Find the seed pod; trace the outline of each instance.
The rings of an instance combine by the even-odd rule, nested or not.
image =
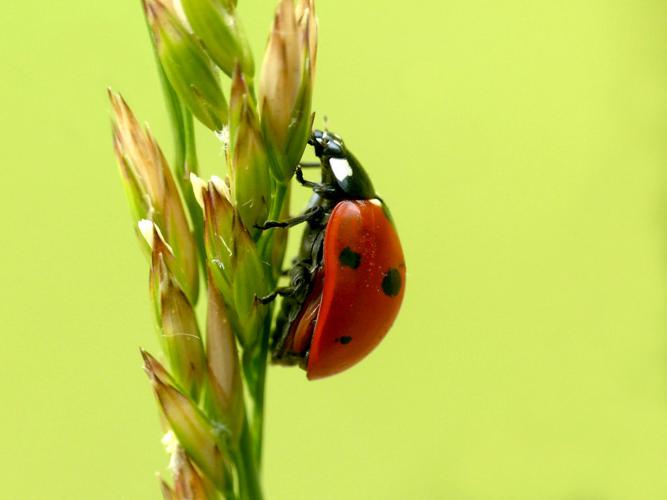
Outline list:
[[[230,103],[230,178],[232,197],[238,212],[244,225],[254,239],[258,238],[260,232],[255,226],[265,222],[268,214],[271,197],[271,185],[269,161],[255,111],[255,105],[243,75],[237,66],[233,82]]]
[[[227,120],[227,105],[218,78],[214,71],[209,57],[192,34],[186,28],[176,15],[159,0],[144,0],[144,8],[152,33],[158,57],[169,81],[179,96],[201,122],[213,131],[220,131]]]
[[[225,183],[220,179],[212,180],[207,184],[193,176],[193,187],[195,191],[195,195],[202,203],[204,210],[205,225],[204,230],[208,268],[215,286],[222,294],[230,310],[234,307],[232,290],[234,255],[234,241],[233,237],[236,215],[229,197],[229,193]]]
[[[215,416],[229,428],[232,439],[237,440],[240,434],[244,414],[243,407],[243,390],[236,343],[231,323],[228,316],[227,309],[218,290],[214,286],[209,276],[207,323],[208,382],[207,387],[207,398]]]
[[[114,117],[113,134],[114,148],[122,178],[131,207],[135,223],[143,219],[149,219],[158,225],[164,232],[164,238],[173,252],[174,264],[170,266],[176,280],[193,304],[197,302],[198,288],[198,251],[188,223],[183,203],[169,166],[159,146],[149,131],[142,129],[128,105],[119,94],[108,91]]]
[[[222,0],[180,0],[194,32],[201,40],[207,51],[213,60],[227,75],[232,76],[235,65],[239,63],[243,71],[248,77],[252,78],[254,71],[254,65],[252,55],[244,33],[235,14],[235,6],[230,1]]]
[[[311,105],[317,42],[317,28],[313,0],[302,0],[296,10],[292,0],[282,0],[278,8],[264,58],[259,87],[259,98],[262,122],[262,130],[270,145],[270,153],[275,177],[283,183],[292,176],[295,168],[306,145],[312,122]]]
[[[236,254],[235,255],[235,268],[233,284],[233,298],[239,323],[239,334],[241,343],[246,348],[254,345],[262,329],[265,318],[269,308],[261,303],[256,299],[269,293],[268,282],[266,274],[268,270],[261,261],[256,248],[248,232],[238,224],[234,236]]]
[[[270,271],[262,263],[255,244],[229,199],[228,185],[219,179],[212,179],[207,185],[197,179],[194,183],[197,197],[203,202],[205,217],[205,241],[208,266],[212,281],[223,297],[235,333],[244,347],[252,346],[257,339],[268,308],[255,299],[269,293],[266,273]]]
[[[173,472],[174,478],[174,492],[178,498],[185,500],[213,500],[218,498],[212,485],[199,472],[194,466],[182,448],[178,447],[175,458],[176,466]]]
[[[220,491],[227,491],[231,480],[230,457],[224,430],[217,427],[202,413],[194,402],[161,376],[165,369],[151,356],[143,352],[145,369],[151,381],[153,389],[163,414],[181,445],[187,454],[192,460]]]
[[[206,368],[206,360],[201,337],[193,308],[186,296],[175,282],[168,263],[173,261],[173,254],[162,238],[157,227],[153,224],[152,247],[152,258],[150,274],[150,290],[158,323],[160,327],[162,347],[176,381],[190,396],[197,397],[202,386]]]

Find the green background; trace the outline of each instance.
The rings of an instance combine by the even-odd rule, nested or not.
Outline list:
[[[323,114],[366,165],[395,216],[406,253],[409,283],[403,310],[387,340],[363,365],[332,379],[309,383],[298,369],[270,369],[264,478],[268,499],[647,500],[667,499],[667,3],[663,0],[457,1],[319,0],[321,39],[315,101],[321,127]],[[0,497],[22,499],[158,499],[155,471],[163,471],[168,458],[161,447],[157,411],[138,354],[138,345],[157,351],[147,289],[147,265],[137,246],[112,153],[106,85],[121,91],[170,152],[170,136],[139,0],[65,2],[5,2],[0,20],[0,206],[3,214],[0,253],[0,339]],[[260,60],[274,8],[273,1],[240,0],[241,16]],[[222,172],[220,146],[210,139],[201,141],[206,172]]]

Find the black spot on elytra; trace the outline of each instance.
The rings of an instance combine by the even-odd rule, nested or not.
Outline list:
[[[392,297],[398,295],[401,289],[402,283],[400,272],[395,268],[391,268],[386,272],[382,281],[382,289],[385,295]]]
[[[361,255],[355,252],[349,247],[345,247],[341,252],[339,256],[339,260],[342,265],[349,267],[353,269],[357,269],[361,262]]]
[[[338,342],[344,345],[348,344],[352,341],[352,337],[350,336],[343,336],[336,339]]]

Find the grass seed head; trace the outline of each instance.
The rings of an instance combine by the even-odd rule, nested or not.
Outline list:
[[[182,4],[194,32],[202,42],[206,50],[218,67],[228,75],[232,76],[234,68],[238,63],[246,75],[251,79],[254,73],[254,67],[253,58],[246,38],[235,14],[235,5],[228,0],[182,0]]]
[[[181,447],[176,452],[177,461],[176,459],[177,468],[173,471],[174,477],[174,492],[179,499],[188,500],[209,500],[217,498],[213,487],[192,463]]]
[[[218,77],[213,68],[211,60],[199,42],[174,13],[160,0],[144,0],[144,8],[152,33],[158,57],[168,79],[175,91],[192,112],[205,126],[214,131],[220,131],[227,121],[227,104],[222,91]]]
[[[156,360],[146,353],[144,359],[149,359],[150,363],[145,363],[145,369],[151,381],[154,392],[162,412],[177,439],[189,457],[220,491],[226,491],[231,480],[230,459],[225,430],[211,422],[191,399],[162,377],[165,370]]]
[[[163,230],[164,238],[173,252],[174,264],[171,268],[177,280],[193,304],[197,301],[199,284],[198,263],[198,251],[187,218],[183,202],[169,166],[157,142],[149,131],[142,128],[127,104],[119,94],[109,91],[114,120],[113,129],[113,141],[116,157],[135,222],[145,219],[151,220]]]
[[[173,256],[161,237],[159,232],[155,227],[152,240],[152,257],[150,275],[151,293],[159,327],[162,346],[176,381],[189,395],[196,397],[201,389],[206,369],[206,360],[202,340],[197,323],[193,307],[185,294],[175,281],[169,264],[173,264]]]
[[[269,161],[255,108],[255,104],[244,77],[238,66],[233,79],[230,103],[230,180],[232,191],[232,196],[237,210],[244,225],[255,240],[259,237],[260,232],[255,226],[265,222],[269,212],[271,197],[271,181],[269,167]]]
[[[282,0],[276,12],[273,28],[264,57],[259,85],[259,99],[263,131],[271,147],[274,175],[281,181],[286,181],[291,177],[305,147],[310,132],[312,91],[317,47],[317,25],[312,1],[303,0],[295,9],[294,0]]]
[[[233,438],[238,438],[240,432],[244,414],[243,403],[243,390],[237,349],[231,322],[224,301],[209,277],[207,321],[207,334],[208,376],[207,395],[210,401],[210,406],[213,410],[216,417],[228,427]]]

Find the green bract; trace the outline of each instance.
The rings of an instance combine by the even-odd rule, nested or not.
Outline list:
[[[312,0],[303,0],[295,10],[293,0],[282,0],[278,8],[262,67],[259,85],[259,99],[262,125],[262,129],[269,145],[271,161],[274,175],[281,182],[285,182],[291,178],[306,145],[312,123],[311,108],[312,90],[315,66],[317,27]]]
[[[113,128],[114,147],[122,178],[131,206],[135,223],[143,219],[148,219],[154,222],[160,229],[173,254],[171,258],[175,261],[170,270],[192,304],[196,303],[198,294],[198,269],[196,244],[188,223],[184,207],[171,171],[159,147],[149,132],[142,130],[131,111],[121,96],[110,91],[109,95],[113,106],[115,122]]]
[[[231,323],[228,318],[227,309],[220,293],[209,279],[208,296],[207,329],[208,377],[207,392],[208,404],[213,415],[230,429],[232,439],[239,439],[244,416],[242,382],[240,374],[237,348]]]
[[[200,121],[213,131],[221,131],[227,120],[227,104],[221,89],[219,80],[214,71],[209,57],[192,34],[188,32],[179,19],[158,0],[145,0],[144,5],[147,17],[152,30],[158,56],[167,77],[178,95]]]
[[[211,181],[206,186],[195,186],[196,193],[203,201],[205,225],[205,243],[208,271],[211,275],[212,281],[224,298],[229,308],[233,311],[232,287],[234,268],[235,249],[234,236],[234,226],[238,224],[236,215],[230,200],[223,189],[224,184],[220,181]]]
[[[224,491],[228,489],[231,478],[231,474],[229,462],[229,452],[227,447],[224,429],[216,426],[202,413],[195,403],[160,375],[164,370],[158,362],[147,353],[143,353],[145,362],[145,369],[151,380],[155,394],[166,419],[170,425],[179,443],[196,464],[211,480],[219,490]]]
[[[227,75],[231,76],[235,66],[238,62],[247,77],[252,78],[254,71],[254,66],[251,53],[234,11],[235,5],[228,1],[220,0],[182,0],[182,4],[188,19],[195,33],[200,39],[213,60]]]
[[[202,385],[205,373],[206,361],[201,337],[193,308],[183,292],[174,281],[167,262],[171,260],[171,251],[161,239],[158,230],[154,229],[152,244],[152,258],[150,274],[151,293],[161,333],[160,339],[174,377],[180,386],[192,397],[197,398]]]
[[[233,81],[230,105],[230,167],[232,196],[243,223],[255,240],[260,235],[255,226],[265,223],[269,212],[271,200],[271,180],[268,168],[269,162],[255,109],[255,105],[253,101],[241,72],[237,70]]]
[[[220,292],[229,310],[229,318],[242,345],[246,347],[251,346],[255,343],[268,308],[258,303],[255,298],[269,293],[270,287],[258,251],[249,233],[245,228],[238,212],[234,210],[225,188],[221,187],[221,181],[212,181],[201,192],[204,206],[205,220],[205,237],[208,267],[213,283]]]

